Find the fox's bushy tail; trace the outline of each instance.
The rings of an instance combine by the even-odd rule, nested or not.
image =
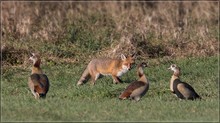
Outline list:
[[[88,78],[89,74],[89,71],[88,66],[84,71],[82,75],[77,83],[77,85],[82,85],[83,84],[83,80],[84,81]]]

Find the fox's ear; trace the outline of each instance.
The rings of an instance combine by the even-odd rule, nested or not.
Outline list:
[[[121,54],[121,58],[122,60],[126,60],[126,58],[124,54]]]

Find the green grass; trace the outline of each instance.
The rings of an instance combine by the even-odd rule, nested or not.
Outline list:
[[[168,71],[167,69],[171,63],[166,63],[158,65],[151,65],[144,70],[150,81],[150,87],[147,93],[138,103],[130,100],[119,100],[118,97],[120,93],[129,83],[131,81],[136,79],[136,69],[133,69],[121,77],[125,83],[119,84],[113,84],[110,76],[98,79],[95,86],[91,86],[89,82],[77,88],[76,83],[81,75],[86,65],[63,64],[57,65],[47,65],[43,64],[42,67],[46,74],[48,75],[51,85],[46,99],[39,100],[35,100],[27,85],[27,79],[30,72],[29,67],[17,67],[3,68],[1,88],[1,121],[81,121],[150,121],[201,121],[205,122],[214,121],[219,121],[219,94],[218,61],[218,56],[212,56],[214,57],[196,58],[188,58],[170,61],[172,63],[176,63],[181,67],[182,73],[181,79],[191,84],[203,99],[201,100],[192,101],[178,100],[169,90],[169,82],[172,72]],[[153,61],[149,60],[150,64]]]

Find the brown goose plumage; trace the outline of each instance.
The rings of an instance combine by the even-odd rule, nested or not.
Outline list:
[[[41,60],[39,55],[34,53],[32,53],[32,56],[28,59],[31,60],[33,63],[33,65],[31,74],[28,79],[28,85],[32,93],[36,99],[41,98],[39,97],[45,98],[47,93],[49,89],[49,82],[48,77],[44,74],[43,73],[42,69],[40,67]]]
[[[201,99],[201,98],[196,92],[192,86],[185,82],[183,82],[181,81],[179,75],[180,77],[180,68],[178,67],[174,64],[172,64],[168,69],[172,70],[174,72],[171,78],[170,83],[170,88],[171,92],[175,94],[178,98],[183,99],[193,100],[199,98],[197,99]]]
[[[139,77],[139,79],[138,80],[133,82],[129,84],[126,88],[121,94],[119,97],[119,99],[126,99],[128,98],[133,99],[137,101],[139,101],[141,97],[145,95],[149,88],[149,82],[146,77],[143,70],[143,67],[146,67],[147,65],[146,63],[142,63],[138,65],[138,68],[137,73]]]

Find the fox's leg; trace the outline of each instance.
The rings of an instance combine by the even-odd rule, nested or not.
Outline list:
[[[119,81],[120,84],[122,81],[118,76],[117,78]]]
[[[101,73],[94,72],[94,73],[91,78],[92,78],[91,84],[94,85],[96,80],[99,78],[100,74]]]
[[[113,81],[113,83],[118,84],[116,83],[121,83],[122,81],[120,78],[114,75],[112,75]]]

